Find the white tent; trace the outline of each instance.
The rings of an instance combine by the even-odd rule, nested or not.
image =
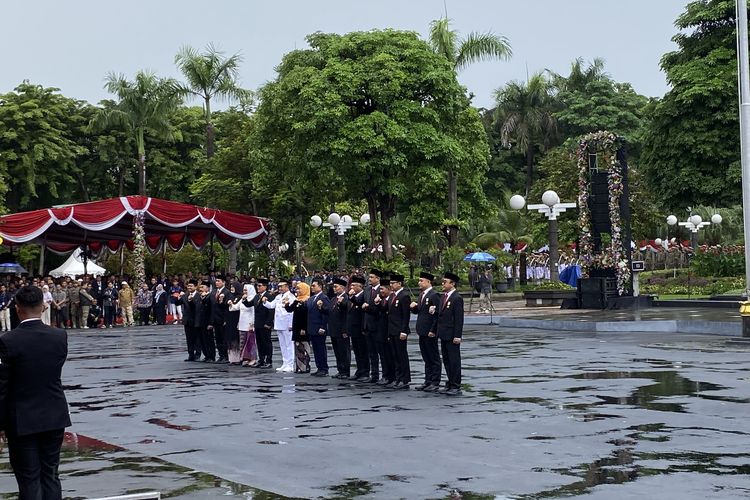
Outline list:
[[[77,248],[69,257],[64,264],[49,273],[52,277],[58,278],[56,277],[66,276],[73,277],[86,274],[96,276],[105,274],[106,270],[97,264],[92,260],[88,260],[86,264],[86,272],[84,272],[84,266],[80,248]]]

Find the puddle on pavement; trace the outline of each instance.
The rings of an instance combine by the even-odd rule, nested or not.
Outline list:
[[[163,498],[190,498],[197,494],[202,498],[235,498],[260,500],[287,499],[283,496],[230,481],[156,458],[138,454],[116,445],[83,435],[67,432],[65,436],[61,453],[60,474],[65,498],[78,499],[152,491],[160,491]],[[8,457],[4,442],[0,442],[0,498],[15,498],[17,487],[8,462]],[[195,450],[171,453],[187,453]]]
[[[163,419],[155,418],[151,418],[145,421],[147,422],[165,428],[174,430],[183,431],[192,430],[192,426],[184,425],[173,424]]]
[[[373,492],[376,487],[381,486],[381,483],[375,483],[355,478],[346,478],[343,484],[333,486],[328,488],[332,495],[325,497],[331,500],[344,500],[361,496],[367,495]]]

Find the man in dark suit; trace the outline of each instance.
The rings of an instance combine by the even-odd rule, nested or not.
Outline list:
[[[378,293],[371,306],[367,303],[363,304],[363,309],[368,316],[369,323],[374,325],[375,329],[372,333],[380,360],[382,364],[382,376],[377,382],[378,385],[392,387],[395,383],[395,364],[390,344],[390,339],[388,333],[388,300],[391,294],[390,287],[390,282],[388,278],[382,277],[379,281],[380,285],[378,289]]]
[[[437,334],[440,341],[443,361],[448,379],[446,385],[439,392],[449,395],[456,396],[461,394],[461,367],[460,346],[462,339],[462,333],[464,321],[464,306],[462,298],[456,289],[459,279],[457,275],[450,273],[445,273],[442,283],[444,292],[440,298],[437,328]]]
[[[196,361],[196,356],[200,357],[199,338],[199,330],[196,325],[196,303],[194,302],[195,296],[199,294],[197,290],[197,280],[192,279],[187,282],[187,292],[181,291],[176,303],[182,307],[182,320],[185,333],[188,358],[184,361]]]
[[[403,287],[405,276],[398,274],[392,274],[390,280],[391,289],[393,293],[388,302],[388,308],[389,340],[395,364],[395,371],[396,381],[391,388],[398,389],[408,389],[411,379],[407,345],[407,339],[410,332],[410,308],[411,298],[408,293]]]
[[[17,328],[0,336],[0,418],[7,438],[10,462],[18,484],[20,499],[62,499],[58,470],[61,447],[65,428],[71,425],[67,403],[61,381],[61,372],[67,356],[67,334],[64,330],[44,325],[41,320],[43,305],[42,290],[34,286],[24,286],[17,291],[15,306],[20,322]]]
[[[378,343],[376,342],[378,318],[376,314],[364,314],[363,321],[363,332],[366,342],[367,356],[369,359],[369,383],[379,383],[379,369],[380,357],[378,347]],[[364,299],[363,306],[363,311],[365,306],[373,308],[375,299],[379,294],[379,289],[381,285],[382,272],[377,269],[371,269],[368,276],[369,285],[365,289],[363,295]]]
[[[231,293],[226,287],[223,275],[216,275],[216,285],[215,289],[210,295],[210,306],[211,318],[208,326],[209,334],[213,334],[217,351],[219,355],[218,363],[228,363],[228,358],[227,343],[224,331],[229,302],[234,299]]]
[[[347,321],[349,305],[349,299],[346,293],[347,281],[336,276],[333,281],[334,296],[332,300],[332,309],[328,319],[328,335],[331,339],[331,343],[335,354],[337,369],[337,374],[332,376],[333,378],[346,379],[350,378],[351,354],[350,338],[347,329]]]
[[[273,300],[273,296],[268,290],[269,280],[265,278],[260,278],[257,282],[257,288],[258,292],[253,298],[251,302],[245,301],[244,303],[247,307],[254,306],[254,316],[256,339],[258,349],[259,361],[258,368],[265,369],[270,369],[273,367],[272,360],[273,351],[272,338],[272,333],[274,322],[275,309],[270,309],[263,304]]]
[[[213,332],[208,330],[208,326],[211,318],[210,302],[210,282],[204,279],[199,286],[199,292],[194,296],[193,301],[195,308],[195,316],[194,320],[198,333],[200,349],[204,357],[203,362],[214,362],[215,358],[215,344],[213,338]],[[196,360],[200,357],[196,355]]]
[[[328,376],[327,348],[326,347],[326,336],[328,328],[328,319],[331,309],[331,301],[324,292],[324,281],[320,278],[315,278],[311,284],[311,296],[307,301],[308,313],[307,335],[309,336],[312,345],[316,367],[316,372],[312,373],[313,376]]]
[[[438,344],[437,331],[438,312],[437,307],[440,303],[439,294],[432,288],[433,274],[422,272],[419,279],[419,287],[421,292],[417,301],[410,304],[411,313],[417,314],[416,330],[419,338],[420,353],[425,364],[425,379],[423,384],[414,389],[433,392],[439,389],[441,374],[441,363]]]
[[[350,379],[362,382],[370,382],[370,361],[367,350],[367,343],[366,338],[363,334],[363,312],[362,307],[365,297],[363,289],[365,279],[360,276],[352,276],[349,292],[349,309],[347,317],[347,331],[351,340],[353,352],[354,350],[356,365],[356,370],[354,374]]]

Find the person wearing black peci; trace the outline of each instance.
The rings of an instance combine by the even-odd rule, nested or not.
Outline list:
[[[439,294],[432,288],[433,274],[421,272],[419,280],[420,295],[416,301],[410,304],[411,313],[417,314],[416,331],[419,338],[420,352],[425,365],[425,376],[424,383],[414,389],[430,392],[438,390],[441,376],[441,363],[438,344],[437,331],[438,312],[437,307],[440,303]]]
[[[10,463],[18,484],[20,499],[62,499],[61,486],[58,472],[60,453],[65,428],[71,425],[68,407],[61,380],[61,373],[68,353],[67,334],[64,330],[45,325],[41,321],[43,306],[43,291],[35,286],[24,286],[15,294],[15,306],[20,322],[17,328],[0,336],[0,423],[7,439]]]
[[[443,361],[448,379],[446,385],[439,392],[453,396],[461,394],[461,365],[460,348],[464,319],[464,306],[462,298],[456,289],[459,279],[457,275],[450,273],[445,273],[443,281],[443,293],[440,298],[440,303],[437,309],[438,313],[437,335],[440,340]]]
[[[228,310],[229,304],[233,297],[225,285],[225,280],[223,275],[217,275],[215,281],[215,290],[209,295],[211,317],[208,327],[208,334],[213,336],[214,342],[219,355],[218,363],[228,363],[227,340],[225,334],[226,315]]]
[[[330,337],[336,360],[337,374],[332,376],[333,378],[346,379],[350,378],[351,353],[350,339],[347,330],[347,320],[349,305],[349,299],[346,293],[347,281],[341,278],[335,277],[333,281],[334,296],[331,300],[332,307],[328,320],[328,334]]]
[[[183,326],[185,333],[188,356],[184,361],[194,361],[200,357],[200,331],[196,324],[196,303],[193,301],[198,293],[197,288],[198,280],[192,279],[187,282],[187,292],[181,291],[176,303],[181,306],[183,314]]]
[[[249,307],[253,305],[255,313],[254,319],[259,361],[258,368],[265,369],[270,369],[273,367],[272,360],[273,353],[272,334],[274,319],[274,309],[270,309],[265,306],[265,303],[273,300],[273,296],[268,290],[269,280],[265,278],[261,278],[257,280],[257,293],[251,302],[246,301],[244,304]]]
[[[355,374],[349,378],[361,382],[371,382],[370,367],[370,359],[368,354],[366,337],[363,334],[363,313],[362,306],[365,299],[365,295],[363,290],[365,279],[360,276],[352,276],[349,293],[349,308],[347,318],[347,332],[351,340],[352,346],[355,355],[356,367]]]
[[[395,365],[395,383],[392,387],[396,389],[408,389],[411,381],[411,377],[407,347],[407,341],[410,330],[410,308],[411,298],[408,293],[403,287],[405,276],[398,274],[392,274],[390,279],[391,289],[393,293],[388,302],[388,308],[389,340]]]
[[[311,283],[311,297],[307,300],[308,312],[307,334],[310,338],[313,350],[316,367],[316,371],[311,375],[317,377],[328,376],[327,348],[326,347],[326,336],[328,328],[328,318],[332,307],[330,300],[323,291],[324,281],[320,278],[314,278]]]
[[[379,383],[379,378],[380,351],[378,348],[379,344],[376,340],[378,319],[376,314],[364,314],[362,330],[366,342],[367,356],[369,359],[369,383]],[[369,284],[365,287],[363,295],[364,298],[362,306],[364,312],[367,307],[373,308],[375,298],[378,297],[381,286],[381,279],[383,274],[380,270],[372,268],[368,275],[368,280]]]
[[[388,333],[389,326],[388,321],[388,300],[391,295],[389,278],[384,277],[380,277],[379,282],[378,295],[373,299],[372,304],[365,302],[362,307],[367,315],[369,324],[375,329],[372,333],[376,348],[382,365],[381,369],[382,376],[377,382],[378,385],[392,387],[395,383],[395,366]]]

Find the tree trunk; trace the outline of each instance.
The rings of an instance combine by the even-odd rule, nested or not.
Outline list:
[[[206,155],[207,159],[211,159],[214,155],[215,147],[214,143],[215,137],[214,128],[211,117],[210,98],[204,98],[204,111],[206,115]]]
[[[380,204],[380,211],[382,227],[381,235],[382,237],[383,252],[386,261],[391,261],[393,257],[392,241],[390,231],[390,220],[395,213],[395,208],[396,198],[393,196],[388,196],[381,199]]]
[[[120,197],[124,196],[124,186],[125,168],[124,164],[121,163],[119,168],[118,171],[118,192]]]
[[[234,239],[228,250],[228,274],[235,274],[237,270],[238,240]]]
[[[139,155],[138,164],[138,183],[139,187],[138,190],[138,194],[142,196],[147,196],[146,183],[146,159],[145,154]]]
[[[85,182],[83,174],[79,172],[77,175],[77,178],[82,198],[84,202],[90,202],[90,196],[87,188]]]
[[[376,248],[378,239],[377,232],[377,226],[378,214],[377,203],[375,197],[368,195],[366,199],[368,207],[368,212],[370,216],[369,231],[370,229],[370,242],[371,248]]]
[[[453,169],[451,168],[448,173],[448,217],[453,220],[458,219],[457,179],[457,176]],[[448,228],[448,242],[451,247],[458,244],[458,226],[454,225],[450,225]]]
[[[526,158],[526,183],[525,194],[526,198],[528,198],[533,182],[533,170],[534,152],[533,145],[529,145],[527,149]]]

